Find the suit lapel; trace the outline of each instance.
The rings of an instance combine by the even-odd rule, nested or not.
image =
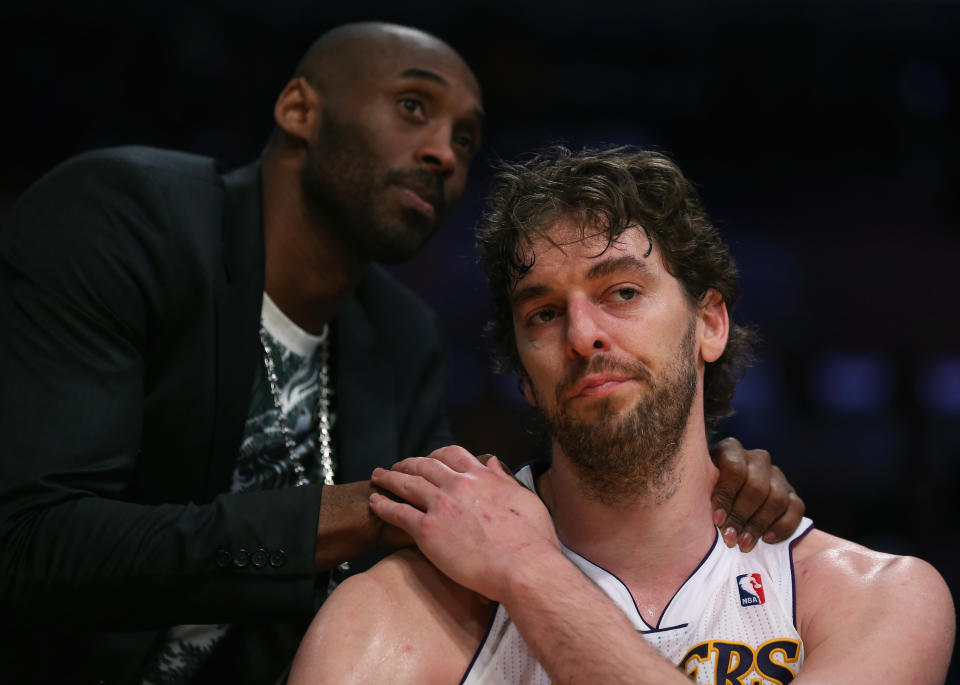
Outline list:
[[[380,350],[385,343],[363,305],[363,284],[357,294],[349,299],[334,323],[335,340],[334,359],[336,392],[335,400],[338,471],[337,482],[349,482],[368,479],[374,466],[389,466],[395,460],[399,448],[396,406],[396,379],[391,363]]]
[[[223,269],[217,272],[216,319],[216,410],[213,439],[214,449],[207,477],[208,492],[215,494],[227,489],[235,462],[248,410],[254,372],[260,356],[257,336],[264,284],[264,248],[260,175],[259,162],[224,175],[225,193],[222,222],[221,242]]]

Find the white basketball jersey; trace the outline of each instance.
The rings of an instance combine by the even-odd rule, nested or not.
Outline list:
[[[724,546],[718,534],[710,551],[669,602],[657,625],[650,625],[642,618],[627,587],[615,576],[565,547],[563,553],[616,603],[650,645],[696,683],[718,685],[782,685],[792,681],[803,662],[803,645],[795,625],[795,602],[792,545],[812,528],[812,522],[805,518],[789,540],[776,544],[759,543],[748,555]],[[549,685],[549,677],[537,662],[502,606],[498,607],[492,622],[464,677],[462,685]],[[528,464],[515,475],[528,487],[534,491],[534,473]]]

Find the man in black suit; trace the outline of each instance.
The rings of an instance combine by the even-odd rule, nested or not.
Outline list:
[[[408,260],[432,234],[446,209],[460,197],[481,136],[482,109],[479,85],[467,65],[449,46],[421,31],[383,24],[356,24],[332,30],[310,48],[275,104],[275,129],[258,163],[227,174],[210,159],[142,147],[92,152],[64,163],[26,192],[0,233],[0,672],[14,681],[129,682],[274,682],[283,672],[308,621],[346,561],[404,543],[403,537],[370,514],[370,471],[452,442],[442,408],[444,373],[439,329],[433,313],[372,262]],[[778,471],[727,444],[728,483],[755,482],[730,510],[753,527],[754,540],[771,523],[781,535],[795,526],[802,508]]]

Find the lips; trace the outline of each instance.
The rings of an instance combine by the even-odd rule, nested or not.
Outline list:
[[[437,211],[437,203],[438,197],[436,193],[425,188],[410,185],[398,184],[397,187],[400,192],[402,200],[408,207],[431,218],[435,218]]]
[[[597,397],[601,397],[613,392],[625,383],[634,379],[630,377],[620,374],[614,374],[607,373],[603,374],[595,374],[587,376],[575,385],[568,395],[571,399]]]

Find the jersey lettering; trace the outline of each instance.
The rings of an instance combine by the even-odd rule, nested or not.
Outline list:
[[[775,639],[767,642],[756,649],[744,643],[714,640],[701,643],[691,648],[681,660],[678,666],[692,680],[696,680],[701,668],[711,669],[714,685],[752,685],[761,681],[754,679],[746,680],[749,674],[758,674],[764,679],[777,685],[786,685],[794,679],[796,672],[787,665],[798,662],[800,651],[800,641],[788,639]]]
[[[757,653],[757,668],[764,676],[778,685],[785,685],[793,680],[796,674],[795,670],[788,667],[786,663],[796,663],[799,657],[800,643],[794,640],[778,639],[763,643]]]

